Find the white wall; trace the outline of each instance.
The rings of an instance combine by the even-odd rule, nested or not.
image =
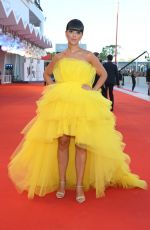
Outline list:
[[[21,17],[25,22],[29,23],[29,9],[35,14],[38,19],[42,22],[45,20],[44,17],[44,16],[41,10],[36,7],[35,4],[32,3],[32,1],[22,0],[6,0],[10,2],[10,5],[12,9],[15,13],[15,16],[16,14],[19,19]]]
[[[44,64],[44,61],[43,60],[39,60],[27,58],[26,59],[24,63],[24,81],[30,81],[28,82],[33,81],[31,82],[38,81],[43,81]]]
[[[25,1],[19,0],[10,0],[11,7],[15,14],[16,16],[20,18],[20,16],[23,20],[24,21],[27,23],[29,23],[29,10],[27,6],[24,2]]]
[[[36,15],[41,22],[45,20],[44,17],[43,13],[42,12],[39,8],[35,6],[35,4],[30,3],[29,5],[29,9]]]
[[[5,56],[5,52],[3,52],[0,48],[0,68],[1,74],[4,74],[4,62]]]

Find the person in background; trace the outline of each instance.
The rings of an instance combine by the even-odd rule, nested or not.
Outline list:
[[[108,55],[107,58],[107,62],[103,64],[104,68],[106,69],[107,73],[108,76],[106,82],[105,80],[104,89],[105,89],[103,93],[103,94],[105,97],[110,99],[112,103],[112,106],[111,111],[113,111],[114,107],[114,98],[113,89],[116,84],[119,88],[119,80],[118,69],[116,64],[112,63],[113,57],[112,55]]]
[[[135,71],[133,69],[131,73],[132,85],[132,90],[133,92],[136,85],[136,78]]]
[[[125,76],[127,75],[125,70],[124,72],[123,70],[122,75],[122,86],[126,85],[125,84]]]
[[[121,82],[122,87],[124,84],[123,80],[124,80],[122,72],[119,70],[118,72],[119,80],[119,84]]]
[[[148,96],[150,96],[150,68],[147,68],[146,75],[146,81],[148,85]]]

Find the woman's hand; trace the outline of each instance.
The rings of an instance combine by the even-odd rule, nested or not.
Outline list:
[[[92,89],[89,85],[83,84],[82,87],[83,89],[88,90],[92,90]]]

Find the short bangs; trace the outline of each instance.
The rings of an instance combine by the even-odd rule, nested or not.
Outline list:
[[[80,20],[76,19],[72,19],[74,20],[69,21],[66,27],[66,31],[69,30],[78,31],[83,33],[84,29],[84,25],[83,24]]]

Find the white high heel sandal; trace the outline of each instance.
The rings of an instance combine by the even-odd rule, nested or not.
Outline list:
[[[76,195],[76,201],[81,204],[81,203],[85,202],[86,198],[85,199],[85,195]],[[77,185],[76,188],[78,189],[79,188],[83,188],[83,186],[81,185]]]
[[[56,197],[59,199],[64,198],[65,194],[65,189],[64,192],[58,191],[56,193]],[[65,181],[60,181],[60,185],[64,185],[65,187]]]

